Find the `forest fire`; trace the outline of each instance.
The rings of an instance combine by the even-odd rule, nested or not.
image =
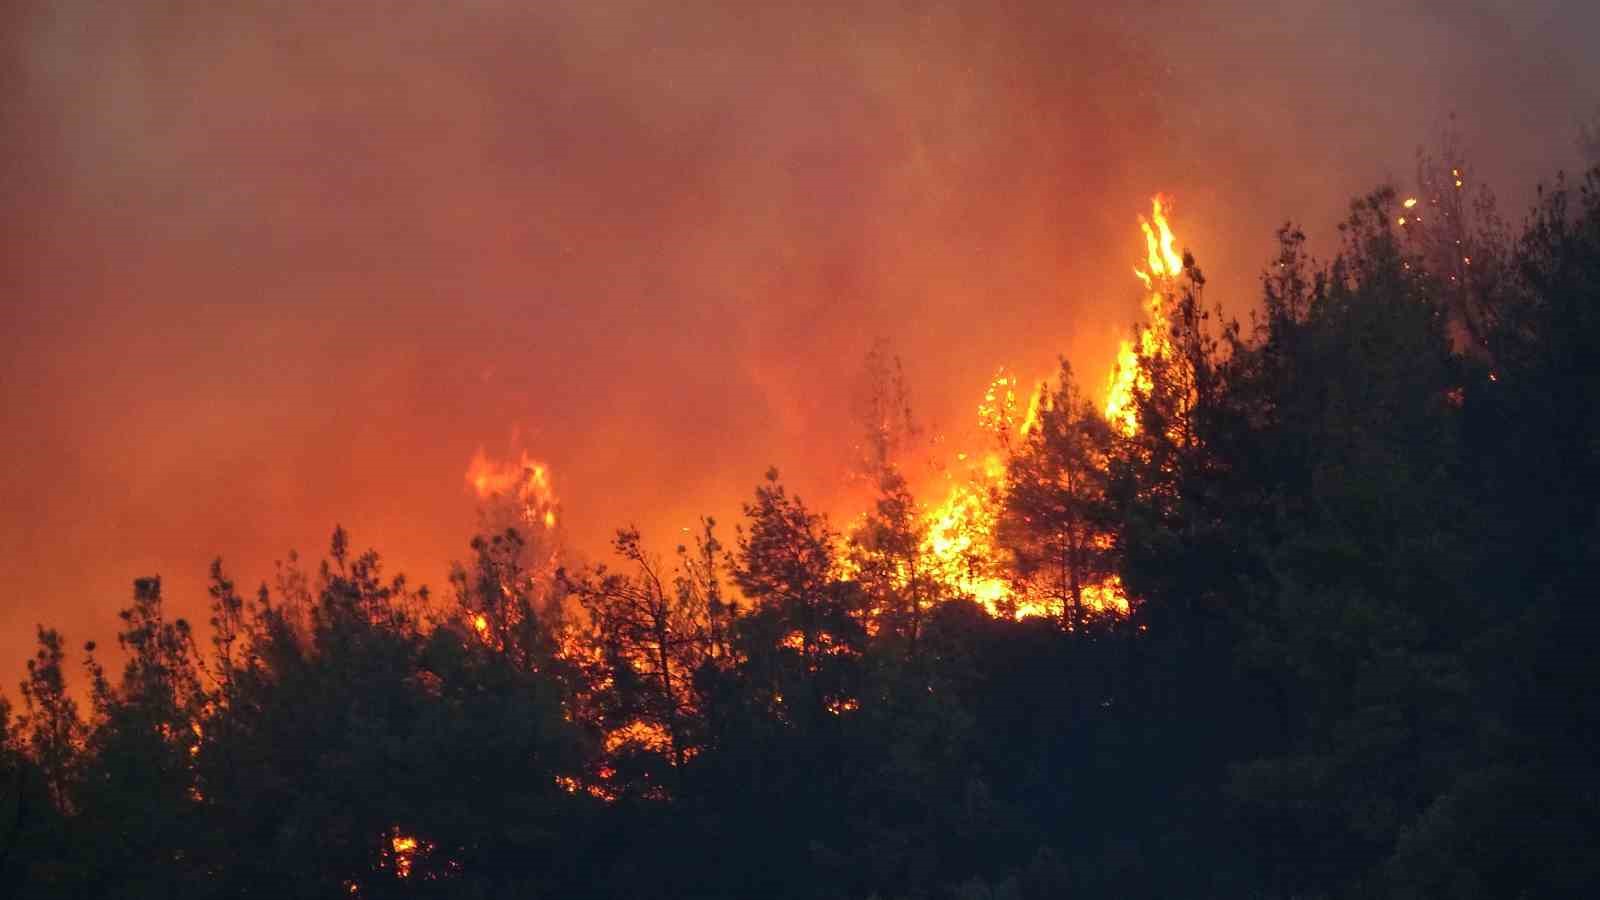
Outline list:
[[[1600,668],[1591,574],[1600,562],[1600,231],[1600,2],[1216,4],[1157,18],[1117,3],[736,4],[482,3],[224,3],[5,3],[7,229],[0,566],[0,883],[11,900],[100,897],[966,900],[1593,896],[1600,881]]]
[[[1006,458],[1014,434],[1025,439],[1038,424],[1040,413],[1051,402],[1044,384],[1034,391],[1018,424],[1017,379],[1001,371],[990,383],[978,408],[979,424],[996,439],[1000,451],[988,453],[976,464],[964,453],[956,459],[968,469],[963,479],[947,473],[946,480],[951,482],[945,499],[926,513],[922,550],[933,562],[934,578],[953,594],[971,597],[993,615],[1009,615],[1019,618],[1059,614],[1050,604],[1017,591],[1009,581],[995,574],[1002,568],[994,532],[1009,473]],[[1144,306],[1148,320],[1140,326],[1134,339],[1122,341],[1108,384],[1103,416],[1123,436],[1132,436],[1138,429],[1136,396],[1150,386],[1139,359],[1165,357],[1172,352],[1165,302],[1184,266],[1168,216],[1168,200],[1157,194],[1149,218],[1138,217],[1146,245],[1146,264],[1133,270],[1148,292]],[[1128,602],[1119,577],[1114,575],[1079,589],[1085,608],[1100,612],[1126,613]]]
[[[1148,220],[1141,216],[1139,220],[1146,242],[1146,268],[1135,268],[1134,272],[1149,293],[1146,302],[1147,323],[1140,328],[1134,340],[1124,340],[1119,348],[1116,366],[1111,375],[1105,407],[1105,417],[1124,435],[1132,435],[1137,429],[1136,392],[1149,389],[1148,377],[1142,373],[1139,358],[1162,358],[1171,352],[1168,321],[1165,309],[1166,295],[1183,269],[1183,258],[1175,249],[1175,238],[1168,221],[1163,197],[1159,195],[1152,199],[1152,215]]]
[[[969,596],[994,614],[1001,608],[1011,593],[1005,580],[992,574],[994,558],[997,554],[994,538],[997,509],[1006,474],[1005,462],[998,453],[984,455],[981,463],[971,465],[961,478],[946,472],[950,484],[946,497],[939,505],[927,511],[923,519],[925,531],[920,550],[929,560],[933,579],[957,595]]]
[[[784,741],[797,748],[783,763],[795,767],[843,739],[866,743],[880,734],[940,735],[1011,697],[1030,698],[1041,683],[1068,696],[1062,734],[1125,741],[1124,724],[1139,713],[1139,670],[1124,667],[1122,636],[1135,646],[1166,625],[1155,616],[1133,618],[1124,572],[1150,610],[1163,589],[1152,573],[1185,565],[1170,541],[1128,550],[1127,503],[1141,504],[1149,522],[1167,514],[1151,447],[1195,452],[1184,431],[1146,424],[1174,412],[1187,428],[1202,397],[1191,379],[1207,360],[1177,355],[1190,297],[1175,307],[1185,269],[1164,198],[1155,197],[1150,218],[1139,218],[1147,257],[1137,269],[1147,318],[1119,348],[1102,405],[1078,392],[1068,364],[1021,400],[1018,378],[1002,369],[991,379],[975,412],[988,449],[959,453],[934,487],[944,493],[937,505],[916,502],[883,437],[878,449],[880,504],[842,537],[768,475],[730,553],[714,538],[712,519],[672,566],[644,549],[638,529],[621,529],[612,544],[625,570],[594,564],[568,572],[551,469],[523,452],[503,461],[475,452],[464,479],[481,504],[475,567],[454,570],[457,608],[422,610],[428,596],[379,579],[376,554],[351,555],[344,531],[337,532],[313,594],[291,565],[279,578],[280,605],[265,585],[252,608],[214,568],[215,662],[196,661],[188,625],[161,615],[159,579],[141,580],[119,640],[133,658],[115,687],[92,659],[94,724],[80,722],[62,681],[59,635],[44,630],[24,688],[30,742],[8,752],[37,768],[37,788],[60,810],[73,798],[52,784],[71,755],[125,751],[90,732],[155,743],[138,758],[172,758],[173,803],[206,815],[232,802],[233,757],[216,746],[242,733],[277,740],[284,769],[272,781],[290,785],[304,773],[300,704],[341,702],[338,690],[281,695],[282,671],[311,672],[341,687],[362,670],[396,711],[377,733],[366,723],[327,753],[340,780],[386,771],[396,756],[417,767],[468,746],[491,794],[535,770],[539,789],[519,799],[524,808],[628,816],[693,797],[722,768],[759,766]],[[474,856],[505,833],[439,827],[411,810],[372,821],[357,855],[326,882],[355,897],[446,881],[464,886],[497,874]],[[1012,647],[988,641],[1007,633],[1042,643],[1025,652],[1059,654],[976,697],[962,694],[981,679],[1010,679]],[[1447,370],[1444,405],[1421,396],[1407,402],[1429,416],[1472,414],[1472,394]],[[926,793],[904,762],[902,742],[870,769],[870,782],[906,778],[904,796]],[[1278,387],[1275,373],[1241,369],[1243,403]],[[1393,218],[1389,193],[1371,206],[1384,233],[1409,219]],[[154,729],[114,732],[131,713],[164,717]],[[1273,327],[1302,330],[1320,325],[1283,308]],[[1472,246],[1451,237],[1446,258],[1470,266]],[[1373,366],[1360,355],[1342,363],[1344,378],[1360,379]],[[1165,614],[1187,615],[1187,596],[1167,587]],[[254,716],[270,702],[285,704],[246,728],[231,727],[229,718]],[[996,653],[998,675],[967,667],[979,653]],[[1116,480],[1128,471],[1147,481],[1118,497]],[[376,743],[381,763],[349,766]],[[1379,293],[1371,311],[1392,314],[1399,308]],[[1066,681],[1051,680],[1079,658],[1086,661]],[[1262,533],[1254,526],[1234,541],[1246,548]],[[1228,496],[1224,481],[1206,487],[1206,498]],[[1011,786],[1015,798],[1038,789],[1032,781]],[[1482,382],[1505,387],[1496,371],[1483,368]],[[1409,271],[1413,261],[1396,257],[1391,275]],[[362,786],[368,796],[382,795],[382,778]],[[244,821],[277,815],[265,808],[240,817]],[[723,579],[739,589],[740,600],[723,594]],[[1427,234],[1413,215],[1409,237]],[[818,770],[809,785],[835,776]],[[842,796],[869,794],[865,783]]]
[[[1002,368],[987,386],[976,413],[980,428],[993,442],[993,448],[980,454],[957,453],[955,463],[942,474],[945,498],[920,512],[920,537],[917,549],[925,577],[951,595],[971,598],[992,615],[1018,618],[1061,615],[1062,598],[1047,600],[1019,590],[1005,575],[1004,551],[995,535],[1011,472],[1008,460],[1018,440],[1026,440],[1053,403],[1046,381],[1030,391],[1025,406],[1018,397],[1019,379]],[[1166,308],[1167,299],[1184,267],[1169,217],[1169,200],[1159,194],[1152,198],[1151,214],[1138,219],[1145,243],[1145,261],[1133,271],[1148,292],[1144,305],[1147,318],[1132,339],[1122,341],[1108,383],[1103,416],[1125,438],[1137,432],[1136,395],[1150,386],[1139,359],[1165,357],[1172,352]],[[521,452],[515,461],[491,460],[480,447],[468,465],[466,480],[481,501],[500,500],[508,504],[519,526],[536,533],[555,528],[557,503],[548,466]],[[1126,613],[1129,604],[1117,574],[1077,587],[1078,603],[1095,612]],[[490,622],[480,612],[469,621],[474,631],[489,638]],[[554,572],[559,562],[552,547],[547,564],[535,567],[534,574]],[[616,732],[637,735],[638,722]]]
[[[497,496],[504,497],[514,502],[525,525],[553,529],[557,522],[557,502],[552,489],[549,466],[531,459],[524,450],[516,463],[491,460],[480,446],[470,461],[465,478],[480,500],[487,500]]]
[[[977,409],[977,422],[994,446],[979,454],[957,453],[954,465],[943,473],[944,499],[919,512],[918,570],[945,595],[971,598],[993,616],[1017,618],[1061,616],[1068,601],[1065,589],[1049,598],[1020,588],[1007,576],[1006,551],[996,534],[1012,476],[1010,458],[1052,409],[1053,400],[1047,381],[1030,391],[1025,405],[1019,400],[1019,380],[1002,368],[987,386]],[[1122,341],[1109,381],[1102,415],[1117,433],[1129,437],[1137,431],[1136,396],[1150,386],[1140,358],[1163,358],[1172,352],[1166,308],[1167,297],[1184,269],[1165,196],[1153,197],[1151,214],[1138,219],[1145,243],[1145,261],[1133,270],[1148,293],[1144,305],[1147,317],[1132,339]],[[556,527],[557,507],[549,467],[522,451],[515,461],[493,460],[480,447],[468,464],[465,479],[481,501],[500,501],[530,538]],[[1094,613],[1125,614],[1129,603],[1118,575],[1110,573],[1073,586],[1071,603]],[[608,732],[608,746],[632,743],[652,747],[665,746],[666,736],[657,724],[632,721]],[[552,575],[561,562],[556,547],[546,545],[527,575],[535,579]],[[482,611],[467,620],[474,632],[492,641],[494,625]],[[1094,535],[1094,553],[1106,553],[1109,535]],[[897,575],[903,589],[910,579],[909,566]],[[848,560],[842,560],[842,575],[851,576]],[[875,634],[878,622],[868,621],[865,626]],[[571,652],[572,639],[563,642]],[[582,654],[568,652],[577,661]]]
[[[411,877],[418,858],[429,853],[434,849],[431,844],[403,831],[397,827],[392,829],[382,855],[386,866],[391,868],[397,878],[406,879]]]
[[[1171,14],[1110,3],[690,3],[652,12],[635,3],[186,3],[20,2],[3,5],[6,236],[0,485],[0,885],[11,900],[99,897],[1001,900],[1173,897],[1587,897],[1600,882],[1600,666],[1590,574],[1600,563],[1600,207],[1600,3],[1211,3]]]
[[[665,729],[655,723],[638,720],[633,720],[622,726],[611,730],[605,735],[603,746],[608,754],[616,752],[626,746],[631,745],[640,749],[663,754],[670,750],[671,740]]]

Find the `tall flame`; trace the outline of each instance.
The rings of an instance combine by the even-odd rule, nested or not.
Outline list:
[[[931,576],[953,594],[971,597],[994,615],[1030,616],[1054,614],[1043,603],[1018,594],[998,569],[1000,550],[996,538],[1000,502],[1009,476],[1006,454],[1013,434],[1026,438],[1037,425],[1041,412],[1049,409],[1049,393],[1042,388],[1033,392],[1019,416],[1016,378],[1001,370],[987,387],[977,410],[980,427],[997,438],[1001,450],[976,457],[957,454],[963,473],[945,473],[945,499],[922,512],[923,538],[919,547]],[[1148,319],[1132,339],[1122,341],[1109,380],[1104,416],[1125,437],[1138,432],[1136,394],[1151,387],[1139,359],[1165,357],[1172,353],[1166,300],[1185,267],[1168,216],[1167,200],[1159,195],[1153,197],[1151,215],[1137,218],[1146,243],[1144,265],[1133,270],[1148,292],[1145,303]],[[492,460],[479,448],[466,471],[466,480],[481,500],[502,497],[512,500],[525,524],[553,530],[557,521],[557,506],[548,466],[522,453],[516,462]],[[1084,588],[1083,600],[1090,609],[1125,612],[1129,604],[1118,576]],[[660,737],[635,722],[612,735],[645,743],[658,742]],[[480,614],[471,624],[481,633],[489,626]]]
[[[998,498],[1006,477],[1005,461],[997,454],[987,454],[980,463],[970,463],[962,478],[946,472],[949,487],[944,501],[923,514],[924,536],[919,547],[933,578],[953,592],[968,596],[994,613],[1012,593],[1009,584],[989,571],[996,556],[995,531],[998,515]]]
[[[1140,215],[1139,222],[1146,241],[1146,268],[1135,268],[1134,272],[1149,292],[1146,302],[1148,322],[1139,329],[1135,340],[1122,340],[1110,378],[1104,415],[1123,436],[1132,436],[1138,429],[1135,399],[1137,392],[1150,389],[1149,380],[1139,366],[1140,357],[1164,357],[1172,352],[1165,298],[1183,271],[1183,258],[1175,249],[1176,240],[1167,218],[1164,198],[1158,195],[1152,199],[1152,214],[1149,220]]]
[[[980,466],[959,453],[958,460],[969,465],[966,479],[945,475],[949,485],[945,499],[924,514],[925,536],[921,548],[938,580],[950,591],[972,597],[994,615],[1009,614],[1019,617],[1052,614],[1040,602],[1018,596],[1009,582],[994,574],[997,550],[995,538],[999,499],[1008,475],[1005,459],[999,454],[984,455]],[[1110,376],[1104,415],[1117,431],[1127,437],[1138,431],[1136,393],[1151,387],[1139,363],[1140,358],[1162,358],[1172,353],[1165,299],[1183,272],[1184,262],[1168,217],[1168,201],[1159,194],[1153,198],[1151,215],[1138,219],[1147,247],[1144,265],[1133,270],[1148,292],[1145,304],[1148,320],[1131,340],[1121,341],[1117,362]],[[982,428],[1006,439],[1013,429],[1025,438],[1036,425],[1042,407],[1050,399],[1043,389],[1032,393],[1019,425],[1017,421],[1016,379],[1002,371],[992,380],[977,411]],[[1114,575],[1083,590],[1083,602],[1091,609],[1126,612],[1130,606],[1119,577]]]

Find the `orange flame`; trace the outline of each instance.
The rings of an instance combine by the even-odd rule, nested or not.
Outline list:
[[[834,715],[842,715],[843,713],[855,711],[859,709],[859,701],[853,698],[838,699],[830,700],[826,705],[827,710]]]
[[[1110,376],[1104,415],[1114,427],[1126,437],[1137,431],[1136,392],[1150,389],[1150,385],[1139,365],[1139,357],[1164,357],[1172,352],[1164,298],[1183,270],[1183,259],[1174,248],[1176,240],[1169,223],[1163,198],[1159,195],[1152,198],[1152,219],[1138,218],[1145,237],[1148,269],[1134,269],[1135,273],[1150,293],[1146,302],[1148,322],[1138,330],[1135,340],[1122,340],[1117,356],[1117,362]]]
[[[532,459],[523,450],[517,463],[491,460],[480,446],[470,462],[464,477],[481,501],[503,496],[516,504],[524,522],[531,527],[538,525],[550,531],[556,527],[558,502],[553,491],[550,468],[545,464]]]
[[[1005,456],[995,451],[977,458],[958,452],[956,460],[965,466],[965,473],[945,472],[947,487],[944,500],[923,513],[924,535],[919,548],[931,577],[950,595],[969,597],[994,616],[1009,614],[1017,618],[1050,615],[1045,606],[1030,599],[1016,596],[1010,582],[995,571],[1000,552],[995,534],[1009,470]],[[1014,430],[1025,437],[1036,426],[1040,410],[1049,399],[1043,390],[1034,391],[1020,426],[1016,422],[1016,379],[1001,370],[991,381],[977,410],[980,427],[1004,442]]]
[[[433,845],[414,836],[405,834],[397,827],[391,829],[389,843],[385,856],[392,865],[396,877],[403,879],[411,877],[415,861],[420,856],[433,851]],[[351,893],[357,892],[352,888]]]
[[[984,456],[980,465],[963,452],[956,457],[969,469],[964,480],[947,473],[948,489],[942,502],[923,513],[924,537],[919,550],[930,562],[933,577],[951,593],[971,597],[993,615],[1048,616],[1054,612],[1040,601],[1017,596],[1010,583],[991,571],[998,554],[995,538],[999,500],[1008,476],[1006,461],[997,453]],[[1159,195],[1153,198],[1151,216],[1138,219],[1146,244],[1145,265],[1133,270],[1149,293],[1146,302],[1147,321],[1132,339],[1121,342],[1109,383],[1104,415],[1118,432],[1128,437],[1138,431],[1135,397],[1151,386],[1139,363],[1140,357],[1159,358],[1172,354],[1165,298],[1183,272],[1184,262],[1168,217],[1167,200]],[[1025,438],[1037,424],[1042,407],[1048,409],[1048,394],[1041,389],[1032,394],[1019,426],[1016,422],[1016,379],[1002,371],[992,379],[977,410],[980,427],[1003,438],[1013,429]],[[1131,608],[1120,578],[1115,575],[1082,590],[1083,603],[1091,609],[1125,614]]]
[[[604,749],[607,754],[612,754],[624,746],[631,744],[648,751],[658,753],[666,753],[671,747],[671,738],[666,729],[657,723],[640,720],[633,720],[619,728],[609,730],[604,737]]]
[[[1181,273],[1183,266],[1182,257],[1174,249],[1175,237],[1167,221],[1162,197],[1158,195],[1152,199],[1154,230],[1150,221],[1140,216],[1139,221],[1146,240],[1148,274],[1136,272],[1148,282],[1149,277],[1175,277]]]

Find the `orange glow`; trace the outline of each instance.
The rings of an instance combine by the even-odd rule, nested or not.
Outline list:
[[[1139,328],[1134,339],[1121,341],[1116,364],[1110,376],[1104,415],[1114,428],[1126,438],[1136,434],[1139,426],[1136,399],[1138,394],[1151,388],[1150,378],[1140,365],[1140,359],[1164,359],[1174,354],[1166,305],[1168,296],[1175,290],[1183,268],[1183,259],[1173,249],[1176,240],[1167,217],[1164,199],[1159,194],[1152,199],[1152,218],[1156,224],[1154,234],[1149,222],[1141,217],[1140,223],[1146,239],[1148,269],[1134,271],[1149,293],[1146,302],[1147,322]],[[1131,607],[1119,576],[1112,575],[1100,584],[1088,586],[1082,592],[1083,603],[1090,609],[1126,614]],[[1415,205],[1415,198],[1405,201],[1407,209]]]
[[[581,791],[592,797],[608,802],[615,801],[617,794],[603,783],[615,776],[615,770],[608,766],[601,766],[597,773],[600,783],[586,785],[575,777],[562,775],[553,777],[554,782],[560,789],[569,794],[576,795]]]
[[[550,466],[531,458],[524,450],[513,460],[491,460],[481,447],[473,455],[464,478],[479,500],[480,527],[485,534],[499,535],[514,527],[522,542],[517,563],[522,572],[514,582],[503,577],[499,589],[505,599],[524,593],[538,606],[551,600],[553,578],[561,563],[564,535],[557,528],[560,510]],[[486,600],[471,607],[468,622],[483,641],[498,649],[506,649],[506,642],[526,613],[513,604],[496,604]]]
[[[1082,590],[1082,600],[1085,608],[1095,611],[1108,612],[1125,615],[1130,611],[1130,603],[1124,590],[1120,576],[1113,574],[1101,583],[1085,586]]]
[[[1417,198],[1413,197],[1406,199],[1403,203],[1403,208],[1410,209],[1416,206],[1418,202]]]
[[[1169,223],[1163,198],[1158,195],[1152,199],[1152,220],[1139,219],[1146,241],[1148,269],[1135,269],[1135,273],[1150,293],[1146,301],[1147,323],[1140,328],[1135,339],[1122,341],[1117,354],[1117,362],[1110,376],[1104,415],[1122,435],[1132,435],[1137,429],[1137,411],[1135,401],[1137,392],[1149,389],[1150,385],[1139,365],[1139,357],[1163,358],[1172,352],[1166,307],[1166,296],[1174,287],[1182,271],[1182,258],[1173,248],[1176,240]]]
[[[979,465],[969,461],[966,477],[959,479],[946,472],[949,487],[944,501],[923,515],[925,532],[920,547],[933,578],[952,593],[970,597],[993,613],[1010,593],[1009,584],[988,571],[997,555],[994,539],[1000,494],[1004,487],[1006,472],[1005,462],[996,454],[987,454]]]
[[[491,460],[480,446],[470,461],[465,478],[480,500],[504,498],[514,503],[523,522],[530,527],[541,526],[546,530],[554,529],[557,522],[556,510],[559,505],[553,490],[550,469],[546,464],[531,459],[524,450],[516,462]]]
[[[1016,390],[1017,380],[1014,376],[1008,375],[1002,366],[991,380],[977,409],[979,425],[983,430],[997,434],[1009,431],[1014,421],[1017,404]]]
[[[1042,385],[1031,394],[1027,412],[1019,429],[1019,435],[1026,437],[1037,425],[1041,404],[1048,410],[1049,406],[1048,394]]]
[[[1140,215],[1139,222],[1146,241],[1147,253],[1145,270],[1135,269],[1135,273],[1148,283],[1153,278],[1174,277],[1181,273],[1183,264],[1181,255],[1174,249],[1176,239],[1168,224],[1163,198],[1159,194],[1152,199],[1152,216],[1150,220]]]
[[[411,835],[405,834],[397,827],[391,830],[385,854],[386,860],[392,867],[396,877],[404,879],[412,875],[414,864],[418,857],[430,853],[434,846]]]
[[[1175,238],[1166,214],[1166,206],[1161,195],[1152,198],[1152,216],[1156,233],[1142,216],[1139,222],[1146,237],[1148,270],[1134,270],[1149,293],[1146,302],[1147,322],[1138,329],[1134,340],[1123,340],[1119,347],[1116,364],[1110,376],[1104,415],[1114,428],[1126,438],[1136,434],[1139,428],[1136,400],[1138,393],[1149,390],[1152,384],[1140,364],[1141,357],[1148,359],[1168,358],[1175,352],[1170,339],[1170,323],[1166,307],[1168,296],[1176,289],[1177,281],[1183,270],[1183,259],[1173,249]],[[1130,604],[1119,576],[1113,575],[1101,583],[1083,588],[1083,603],[1090,609],[1127,614]],[[1408,209],[1417,203],[1411,197],[1404,204]]]
[[[999,575],[999,553],[994,534],[1008,475],[1007,461],[999,452],[978,456],[957,452],[955,461],[966,469],[961,473],[947,472],[945,499],[923,513],[924,536],[919,548],[934,581],[943,586],[947,594],[970,597],[993,615],[1008,614],[1018,618],[1059,614],[1042,601],[1017,595],[1009,581]],[[1145,266],[1133,271],[1149,292],[1145,305],[1147,318],[1133,339],[1122,341],[1109,382],[1104,415],[1118,432],[1128,437],[1138,431],[1136,392],[1150,389],[1149,379],[1139,364],[1141,358],[1163,358],[1173,354],[1165,299],[1175,288],[1184,265],[1168,215],[1168,202],[1157,194],[1150,217],[1138,217],[1146,246]],[[1042,388],[1032,393],[1018,424],[1017,379],[1001,370],[990,382],[977,409],[979,426],[1006,447],[1013,431],[1025,438],[1037,425],[1041,409],[1048,409],[1049,394]],[[1082,601],[1091,610],[1126,614],[1130,607],[1119,576],[1082,589]]]
[[[991,571],[998,556],[993,535],[1008,469],[1000,452],[990,452],[980,457],[960,451],[955,456],[959,469],[944,472],[945,498],[936,506],[924,509],[921,518],[923,535],[918,548],[928,577],[945,588],[946,595],[970,597],[994,614],[1010,594],[1010,586]],[[1014,432],[1026,433],[1037,421],[1039,399],[1033,398],[1019,426],[1018,419],[1017,379],[1002,368],[990,381],[977,408],[978,424],[983,431],[994,436],[1003,448]]]
[[[619,728],[609,731],[604,738],[605,753],[610,754],[627,745],[632,744],[651,752],[666,753],[671,750],[671,739],[666,729],[656,723],[639,720],[634,720]]]

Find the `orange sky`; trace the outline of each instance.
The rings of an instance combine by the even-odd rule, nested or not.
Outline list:
[[[292,546],[314,555],[335,523],[436,587],[474,524],[463,472],[476,447],[507,455],[523,449],[551,464],[575,549],[598,549],[611,528],[634,520],[665,550],[700,511],[728,519],[771,462],[801,494],[835,506],[854,436],[849,401],[865,350],[881,334],[904,356],[919,415],[937,431],[962,430],[996,365],[1044,375],[1065,352],[1096,391],[1141,298],[1130,271],[1143,250],[1134,220],[1157,190],[1176,196],[1176,229],[1212,277],[1213,298],[1244,310],[1276,224],[1292,216],[1326,237],[1349,196],[1411,174],[1414,151],[1454,109],[1467,145],[1515,215],[1534,180],[1573,163],[1575,124],[1600,103],[1600,62],[1584,53],[1600,14],[1580,2],[1378,3],[1134,3],[1078,8],[1058,2],[942,4],[835,3],[730,14],[728,4],[63,2],[11,3],[0,14],[3,237],[0,387],[0,687],[11,695],[36,622],[62,626],[73,643],[110,637],[134,576],[161,573],[177,610],[203,621],[205,564],[216,554],[249,586]]]

